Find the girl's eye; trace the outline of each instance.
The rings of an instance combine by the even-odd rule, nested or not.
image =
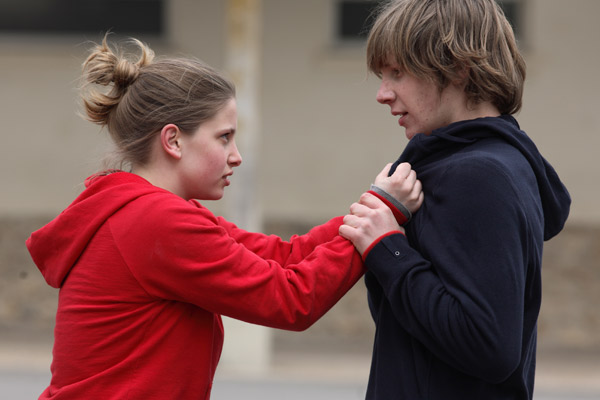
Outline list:
[[[221,137],[226,143],[229,142],[231,133],[226,133],[227,134],[223,134]]]

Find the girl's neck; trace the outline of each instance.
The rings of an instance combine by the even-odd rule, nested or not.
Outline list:
[[[149,165],[139,165],[133,166],[131,172],[143,178],[155,186],[166,190],[178,195],[180,195],[178,189],[178,181],[175,176],[169,173],[172,169],[168,167],[162,167],[151,164]]]

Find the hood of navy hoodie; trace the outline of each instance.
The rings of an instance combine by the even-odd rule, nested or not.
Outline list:
[[[430,155],[443,151],[451,151],[452,147],[461,148],[482,139],[493,137],[501,138],[511,145],[519,150],[528,161],[536,177],[541,198],[544,215],[544,240],[549,240],[562,230],[569,214],[571,199],[569,194],[553,167],[543,158],[533,141],[521,130],[517,122],[512,116],[505,115],[498,117],[493,117],[457,122],[443,128],[434,131],[429,135],[419,134],[411,139],[401,156],[391,169],[390,174],[395,170],[396,165],[402,162],[408,162],[413,165]]]
[[[60,287],[91,239],[108,218],[124,206],[135,199],[148,194],[164,191],[156,187],[137,175],[124,172],[115,172],[104,175],[96,175],[85,180],[86,188],[65,210],[49,223],[31,234],[26,243],[28,249],[34,262],[49,285],[56,288]]]

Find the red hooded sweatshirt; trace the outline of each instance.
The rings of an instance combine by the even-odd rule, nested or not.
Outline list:
[[[290,330],[305,330],[326,312],[351,288],[364,272],[360,256],[349,242],[337,235],[341,216],[285,243],[279,237],[247,232],[214,215],[196,201],[186,201],[169,192],[154,186],[139,176],[122,171],[88,179],[83,193],[53,221],[31,235],[26,244],[30,253],[49,285],[60,289],[55,331],[51,383],[39,399],[208,399],[223,340],[222,315],[261,325]]]

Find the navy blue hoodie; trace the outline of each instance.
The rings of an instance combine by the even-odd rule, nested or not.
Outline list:
[[[533,395],[536,351],[536,325],[541,302],[541,271],[543,242],[555,236],[563,227],[569,212],[570,196],[555,172],[511,116],[456,122],[427,136],[421,134],[413,137],[396,164],[409,161],[423,184],[426,200],[406,228],[407,235],[396,234],[384,238],[371,250],[366,259],[367,272],[365,279],[369,294],[369,304],[376,326],[376,332],[367,399],[460,400],[531,399]]]

